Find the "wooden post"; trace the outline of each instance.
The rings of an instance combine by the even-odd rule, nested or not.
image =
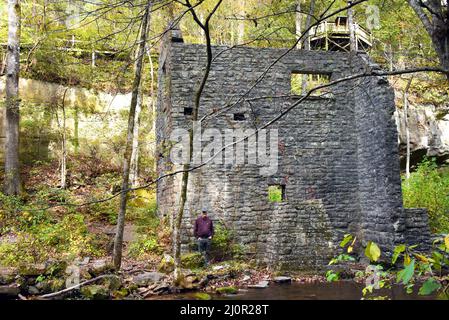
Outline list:
[[[94,49],[92,52],[92,67],[93,69],[96,65],[96,52]]]

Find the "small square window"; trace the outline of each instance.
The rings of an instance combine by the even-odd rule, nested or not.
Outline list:
[[[270,185],[268,188],[268,197],[270,202],[278,202],[276,203],[282,202],[286,200],[285,187],[285,185]]]
[[[293,72],[291,74],[291,94],[296,95],[304,95],[310,91],[310,90],[322,85],[328,84],[330,81],[330,74],[307,73]],[[327,96],[330,92],[330,87],[326,87],[315,90],[311,93],[311,96]]]
[[[247,118],[245,118],[245,114],[243,113],[235,113],[234,116],[234,120],[237,121],[243,121]]]
[[[192,115],[193,113],[193,108],[189,107],[185,107],[184,110],[184,115]]]

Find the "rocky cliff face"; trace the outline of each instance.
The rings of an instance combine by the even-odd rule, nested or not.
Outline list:
[[[413,166],[420,162],[424,156],[436,157],[440,164],[449,163],[449,113],[442,118],[434,105],[409,105],[408,117],[410,137],[411,155],[411,165]],[[398,128],[401,163],[401,167],[405,169],[406,147],[406,135],[405,116],[403,108],[397,108],[395,114],[396,121]]]

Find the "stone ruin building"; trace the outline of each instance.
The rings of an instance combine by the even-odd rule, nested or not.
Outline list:
[[[341,82],[328,88],[328,93],[308,97],[268,129],[278,129],[278,170],[272,175],[261,174],[260,163],[228,164],[210,163],[190,174],[183,224],[183,249],[193,238],[193,223],[203,207],[207,207],[213,221],[223,224],[234,233],[236,241],[243,245],[248,255],[267,265],[282,268],[311,269],[328,264],[344,234],[351,232],[364,242],[371,240],[388,250],[398,243],[426,243],[430,236],[426,209],[403,209],[402,201],[397,131],[394,119],[394,94],[385,77],[372,76]],[[202,124],[202,128],[231,129],[257,129],[278,115],[300,99],[301,95],[292,94],[292,78],[299,74],[319,76],[329,81],[378,68],[362,53],[293,50],[285,54],[288,49],[213,46],[214,60],[201,102],[199,118],[214,110],[234,105],[215,114]],[[159,87],[157,109],[158,176],[181,169],[181,165],[172,164],[169,154],[173,130],[191,127],[192,111],[195,91],[203,74],[206,60],[206,49],[204,45],[184,43],[180,37],[168,36],[162,46],[159,64]],[[161,180],[156,188],[159,214],[173,217],[177,212],[182,173]],[[276,186],[282,193],[280,202],[269,202],[269,186]],[[282,56],[280,60],[272,66],[263,78],[243,99],[238,100],[255,82],[272,63]]]

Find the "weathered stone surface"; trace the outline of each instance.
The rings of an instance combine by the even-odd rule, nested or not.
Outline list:
[[[449,161],[449,115],[441,117],[434,105],[410,105],[408,111],[408,126],[410,138],[411,160],[411,166],[415,165],[421,161],[424,156],[437,157],[440,162]],[[395,117],[399,134],[400,151],[401,161],[401,166],[405,169],[406,145],[407,138],[406,138],[405,113],[403,108],[396,108]]]
[[[292,281],[291,277],[283,276],[277,276],[279,277],[274,277],[272,280],[277,283],[290,283]]]
[[[29,286],[28,289],[28,293],[31,295],[38,295],[40,293],[39,289],[38,289],[34,286]]]
[[[269,282],[267,281],[260,281],[259,283],[252,285],[248,285],[248,288],[254,288],[261,289],[268,288],[269,284]]]
[[[40,263],[42,264],[28,264],[20,267],[18,273],[22,276],[26,276],[24,277],[31,276],[37,276],[42,275],[46,273],[47,267],[45,263]]]
[[[6,285],[4,286],[0,286],[0,299],[5,298],[11,298],[18,297],[16,296],[20,293],[20,289],[18,286],[14,285]]]
[[[327,264],[345,233],[355,234],[361,241],[375,241],[384,249],[391,249],[397,244],[413,238],[406,226],[407,217],[402,205],[397,129],[394,119],[394,93],[384,77],[368,77],[351,81],[341,82],[329,88],[330,95],[307,98],[268,128],[277,130],[278,136],[277,168],[269,173],[261,171],[267,165],[259,158],[255,164],[248,161],[248,154],[255,152],[250,146],[255,145],[255,139],[236,146],[245,150],[245,163],[223,164],[224,154],[217,157],[220,161],[212,162],[190,173],[187,200],[184,213],[182,240],[185,249],[193,237],[193,222],[203,206],[209,208],[209,215],[215,222],[224,221],[234,232],[236,241],[244,246],[247,253],[254,254],[259,261],[278,268],[312,269],[321,268]],[[303,51],[294,49],[272,66],[261,80],[254,84],[274,61],[286,53],[285,49],[212,47],[215,58],[201,101],[199,119],[214,110],[222,109],[202,123],[201,132],[215,128],[214,138],[221,147],[226,144],[225,131],[232,129],[245,131],[261,127],[298,101],[298,97],[291,97],[291,73],[330,74],[330,81],[378,67],[362,54],[352,55],[342,52]],[[206,59],[205,46],[165,41],[160,58],[157,127],[158,176],[183,168],[169,156],[175,141],[170,137],[174,130],[190,128],[192,116],[186,111],[193,106],[194,96]],[[180,190],[180,175],[160,180],[157,187],[159,215],[172,217],[176,211]],[[284,185],[285,197],[281,203],[268,202],[268,185]],[[211,137],[203,137],[202,146],[209,147]],[[235,120],[236,113],[244,114],[244,121]]]
[[[162,258],[160,263],[158,267],[158,271],[165,273],[171,273],[174,269],[174,258],[167,254],[164,254],[163,258]]]
[[[88,299],[92,299],[101,300],[107,299],[110,297],[110,293],[108,289],[104,286],[100,285],[89,285],[81,287],[80,291],[83,296]]]
[[[105,259],[99,259],[93,261],[88,270],[90,274],[91,274],[96,277],[109,271],[113,269],[112,265]]]
[[[8,267],[0,267],[0,285],[5,285],[14,282],[15,278],[17,274],[17,270],[16,268]]]
[[[132,281],[139,286],[148,286],[148,285],[161,280],[165,277],[165,274],[164,274],[157,272],[145,272],[137,275],[133,277]]]

